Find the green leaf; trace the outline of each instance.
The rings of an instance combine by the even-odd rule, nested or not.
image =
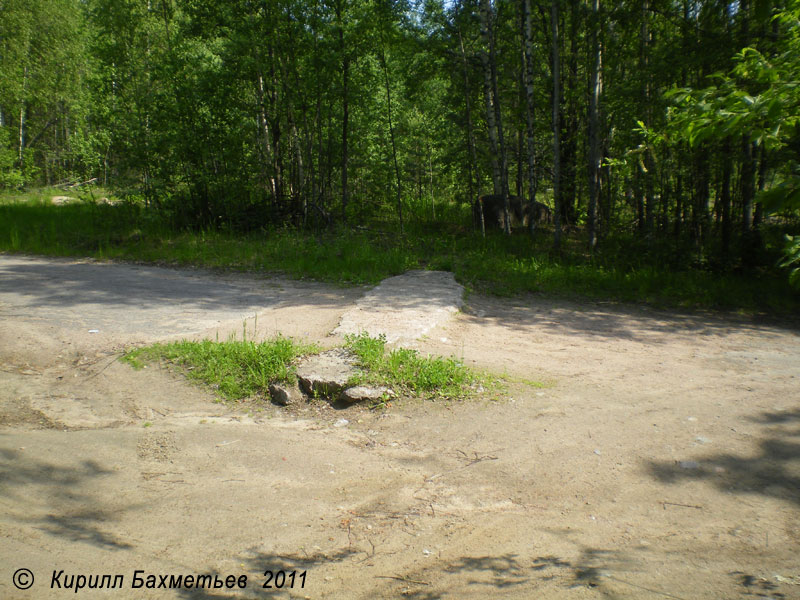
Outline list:
[[[757,199],[762,205],[766,211],[772,213],[787,210],[795,210],[800,209],[800,178],[794,177],[758,194]]]

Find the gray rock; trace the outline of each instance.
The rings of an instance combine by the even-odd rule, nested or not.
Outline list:
[[[344,390],[340,396],[340,400],[345,403],[350,404],[366,401],[378,401],[386,397],[393,398],[397,395],[390,388],[379,386],[373,387],[369,386],[359,385]]]
[[[340,349],[334,349],[304,359],[297,367],[297,375],[302,391],[311,396],[319,396],[334,397],[346,387],[348,381],[359,373],[356,363],[356,358],[346,350]]]
[[[303,396],[300,390],[295,385],[283,384],[270,384],[269,389],[272,401],[278,405],[285,406],[294,403],[303,399]]]

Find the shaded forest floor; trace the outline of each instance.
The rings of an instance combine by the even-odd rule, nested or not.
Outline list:
[[[419,343],[420,351],[460,357],[467,364],[518,378],[548,382],[544,389],[514,384],[504,395],[459,403],[400,401],[381,411],[356,408],[338,411],[317,402],[287,411],[255,399],[235,405],[216,404],[212,395],[156,367],[137,372],[116,360],[127,345],[181,337],[223,339],[245,327],[259,340],[280,333],[327,345],[342,341],[329,334],[365,289],[250,275],[0,255],[0,524],[0,563],[11,569],[0,578],[0,596],[42,598],[52,572],[125,574],[125,588],[114,595],[141,598],[199,597],[189,591],[130,589],[134,569],[156,574],[222,573],[249,576],[247,591],[209,590],[203,598],[650,598],[797,598],[800,543],[800,413],[798,409],[800,340],[796,329],[751,318],[684,314],[641,307],[547,299],[533,294],[504,299],[473,292],[461,313]],[[266,569],[306,570],[305,589],[262,590]],[[27,596],[11,588],[10,573],[25,566],[38,578]]]
[[[502,296],[536,292],[564,298],[634,302],[669,308],[708,309],[755,314],[790,316],[800,312],[800,292],[789,287],[787,273],[777,268],[782,242],[781,229],[763,229],[764,248],[723,264],[713,244],[700,252],[690,241],[619,236],[604,240],[594,257],[587,252],[581,234],[566,235],[562,252],[552,252],[552,229],[543,227],[534,240],[521,231],[510,238],[494,232],[484,239],[470,229],[468,211],[460,207],[440,208],[440,222],[410,219],[404,237],[397,234],[395,221],[328,231],[300,230],[288,227],[244,232],[222,225],[221,229],[202,231],[177,229],[170,224],[169,215],[126,202],[75,201],[53,206],[52,191],[44,190],[26,196],[7,196],[0,200],[0,251],[119,260],[175,266],[191,266],[303,277],[339,284],[376,283],[386,277],[419,268],[453,271],[460,283],[475,291]],[[740,249],[734,248],[733,256],[743,255]]]

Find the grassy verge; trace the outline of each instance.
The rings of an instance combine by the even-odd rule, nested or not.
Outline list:
[[[372,283],[417,267],[452,271],[459,281],[478,291],[502,295],[537,292],[569,297],[650,303],[656,306],[730,310],[792,315],[800,310],[800,294],[789,286],[786,273],[773,268],[736,272],[692,263],[689,252],[676,252],[673,246],[658,248],[636,239],[609,239],[594,257],[585,253],[583,239],[567,238],[563,252],[552,253],[550,235],[544,231],[533,241],[523,234],[508,237],[498,234],[483,239],[466,229],[448,225],[408,224],[405,238],[397,235],[384,223],[385,231],[343,230],[320,234],[283,228],[240,235],[222,231],[175,231],[154,211],[133,203],[110,205],[80,202],[59,206],[48,205],[47,192],[31,197],[6,197],[0,201],[0,251],[57,256],[74,256],[261,272],[281,272],[294,277],[307,277],[335,283]]]
[[[473,391],[473,386],[487,383],[489,378],[478,374],[453,358],[431,357],[424,357],[414,350],[398,348],[386,353],[385,338],[373,338],[365,334],[355,336],[347,336],[346,347],[355,354],[365,371],[356,383],[368,383],[386,386],[398,390],[416,395],[423,394],[430,397],[460,398],[468,395]]]
[[[224,342],[202,341],[198,342],[184,341],[153,345],[136,349],[126,354],[122,359],[136,368],[142,368],[148,362],[163,361],[182,372],[191,379],[214,388],[225,400],[237,400],[256,395],[269,396],[268,387],[270,383],[296,381],[293,362],[297,357],[316,351],[315,347],[283,337],[279,337],[260,343],[232,340]]]

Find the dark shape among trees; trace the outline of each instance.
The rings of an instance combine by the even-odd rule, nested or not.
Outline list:
[[[548,224],[552,223],[552,210],[544,204],[536,201],[530,203],[517,196],[509,196],[508,211],[509,218],[508,225],[508,230],[512,230],[518,227],[529,228],[532,223],[536,225]],[[486,229],[495,228],[506,232],[506,209],[505,200],[502,195],[485,195],[478,198],[473,206],[473,217],[476,228],[480,228],[482,220],[485,225]]]

